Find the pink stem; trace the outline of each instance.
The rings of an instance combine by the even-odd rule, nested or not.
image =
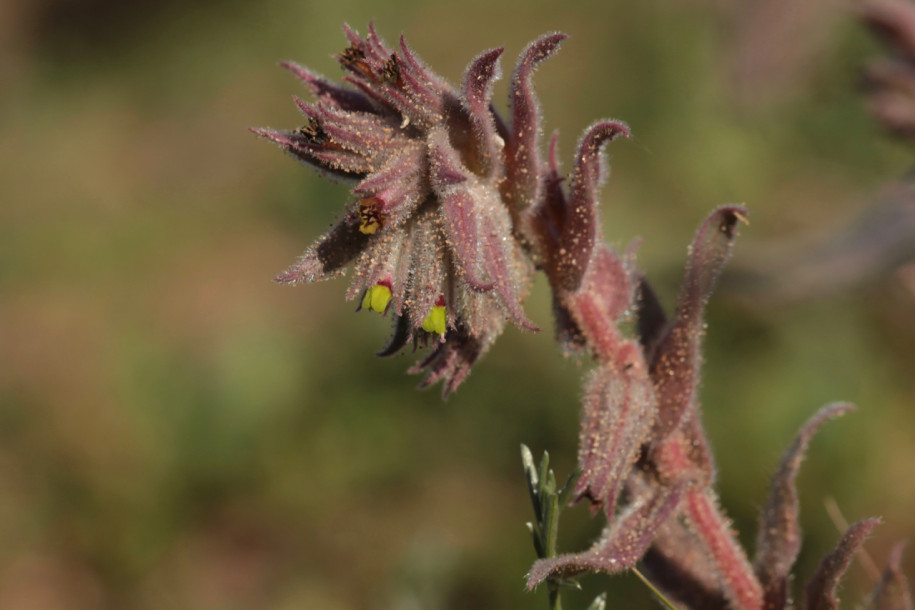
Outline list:
[[[726,519],[722,515],[715,499],[707,490],[697,488],[688,493],[682,506],[718,568],[723,584],[736,608],[750,610],[762,609],[762,589],[754,575],[751,565],[735,538]]]

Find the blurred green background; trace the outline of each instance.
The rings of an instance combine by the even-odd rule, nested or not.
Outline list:
[[[581,129],[600,116],[627,119],[635,138],[611,145],[613,175],[603,194],[606,234],[618,246],[643,235],[639,261],[668,303],[673,301],[688,241],[704,213],[723,202],[747,202],[753,214],[733,262],[751,266],[761,248],[834,227],[864,210],[878,186],[909,169],[911,152],[880,133],[855,86],[861,64],[881,51],[838,2],[651,0],[643,2],[524,3],[398,0],[368,8],[350,0],[204,1],[6,0],[0,10],[0,609],[383,609],[544,608],[546,593],[522,591],[533,552],[524,524],[531,516],[520,468],[519,442],[551,453],[560,478],[575,467],[579,382],[588,366],[561,358],[548,331],[535,335],[510,328],[448,403],[404,374],[414,355],[380,361],[372,355],[386,337],[388,323],[343,301],[346,279],[290,290],[269,281],[336,218],[348,192],[324,181],[245,129],[249,126],[294,127],[302,122],[289,97],[304,91],[276,62],[290,58],[336,78],[343,20],[364,32],[370,18],[389,41],[403,32],[420,55],[453,83],[478,51],[505,44],[508,65],[529,39],[552,29],[571,34],[560,53],[535,75],[548,132],[559,128],[566,165]],[[801,475],[805,541],[798,568],[801,582],[839,536],[823,505],[833,497],[847,518],[885,517],[867,548],[880,565],[894,541],[915,535],[915,295],[890,272],[868,282],[801,302],[751,307],[721,294],[711,305],[702,394],[707,425],[717,455],[723,503],[749,542],[770,474],[798,426],[821,405],[839,398],[856,402],[861,410],[829,425],[816,440]],[[593,576],[565,602],[575,609],[606,589],[615,608],[655,607],[646,590],[631,578]],[[566,550],[584,549],[602,524],[581,507],[566,512],[561,543]],[[530,317],[549,330],[549,297],[541,280],[526,306]],[[872,577],[855,565],[844,595],[857,602]]]

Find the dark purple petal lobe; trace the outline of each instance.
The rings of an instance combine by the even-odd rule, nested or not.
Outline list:
[[[530,44],[522,53],[515,67],[510,88],[510,105],[512,121],[510,135],[505,145],[506,180],[503,187],[503,195],[513,214],[534,204],[539,200],[542,179],[539,147],[540,127],[540,116],[537,100],[532,84],[532,76],[536,66],[554,53],[567,36],[559,32],[544,36]]]
[[[276,277],[275,281],[285,284],[295,284],[303,282],[312,282],[329,278],[342,273],[344,267],[362,251],[369,242],[372,237],[359,231],[359,223],[351,215],[347,215],[303,254],[295,265]]]
[[[409,369],[407,373],[416,374],[426,371],[426,376],[420,384],[418,388],[423,389],[432,385],[440,380],[445,380],[441,391],[444,399],[454,391],[467,376],[473,364],[485,353],[492,341],[492,337],[485,337],[472,335],[466,326],[459,321],[454,329],[449,330],[444,343],[439,343],[427,357]]]
[[[395,317],[392,333],[387,343],[376,355],[380,357],[389,357],[398,353],[408,342],[412,334],[413,328],[407,315],[399,315]]]
[[[730,255],[737,233],[737,224],[749,214],[743,206],[722,206],[713,212],[700,226],[690,248],[685,277],[679,297],[675,319],[667,334],[657,346],[651,368],[657,391],[659,415],[653,435],[655,439],[662,439],[678,426],[686,413],[696,408],[696,393],[700,361],[699,354],[703,333],[703,313],[715,283]]]
[[[636,293],[635,297],[637,322],[637,330],[640,342],[644,349],[647,357],[651,362],[654,348],[663,335],[668,322],[667,315],[656,293],[643,275],[639,274],[636,281]]]
[[[906,542],[900,542],[892,549],[889,562],[871,596],[871,603],[874,610],[913,610],[913,602],[907,581],[901,569],[901,560],[903,552],[906,546]]]
[[[673,489],[659,488],[653,497],[639,502],[621,515],[605,532],[600,539],[590,550],[575,554],[567,554],[535,562],[527,577],[527,589],[532,589],[549,577],[565,578],[588,572],[618,573],[634,566],[645,553],[658,529],[673,513],[681,499],[683,490],[679,486]]]
[[[597,214],[598,194],[602,171],[602,150],[604,145],[621,135],[629,136],[628,126],[618,121],[601,121],[591,126],[585,133],[580,144],[575,168],[572,174],[568,209],[559,242],[558,263],[558,281],[563,289],[573,291],[579,287],[589,264],[599,230],[599,222]]]
[[[839,542],[836,548],[823,559],[811,579],[806,586],[806,598],[805,609],[810,610],[836,610],[839,605],[839,600],[836,594],[838,585],[849,565],[855,553],[873,529],[880,523],[880,519],[875,518],[862,520],[850,526]]]
[[[799,504],[795,482],[801,462],[811,439],[823,424],[854,409],[853,405],[846,403],[836,403],[824,407],[807,422],[783,456],[778,470],[774,476],[768,500],[762,511],[757,537],[756,554],[754,562],[754,570],[763,588],[764,598],[764,608],[774,610],[786,607],[789,603],[789,580],[791,569],[800,549]]]

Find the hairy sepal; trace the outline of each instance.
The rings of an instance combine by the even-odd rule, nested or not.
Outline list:
[[[503,196],[516,217],[518,212],[538,202],[540,198],[542,175],[539,146],[540,130],[540,113],[532,82],[533,73],[538,65],[557,51],[561,43],[567,36],[561,33],[552,33],[535,40],[521,53],[512,76],[509,102],[512,119],[509,136],[505,146],[505,162],[506,180],[502,188]]]
[[[635,343],[628,341],[618,350],[614,360],[603,364],[591,374],[585,386],[579,443],[578,465],[583,471],[574,493],[578,498],[587,497],[595,507],[603,507],[608,516],[612,518],[618,494],[639,453],[640,448],[651,425],[654,414],[654,393],[641,352]]]
[[[527,577],[527,588],[531,590],[547,578],[563,579],[587,572],[619,573],[631,568],[639,561],[647,550],[658,529],[674,512],[683,494],[683,488],[678,486],[673,488],[658,487],[652,496],[638,500],[631,505],[607,528],[599,541],[590,550],[580,553],[563,555],[535,562]]]
[[[754,561],[754,570],[764,590],[764,607],[768,609],[784,608],[790,601],[789,583],[791,570],[800,548],[799,503],[795,481],[806,450],[812,438],[824,423],[852,411],[854,406],[847,403],[834,403],[823,408],[806,422],[792,444],[783,455],[780,465],[773,478],[768,499],[762,511],[757,536],[756,555]]]
[[[600,230],[597,210],[599,190],[604,173],[603,150],[604,145],[621,135],[629,137],[629,129],[623,122],[611,120],[598,121],[586,130],[579,145],[577,160],[571,178],[568,206],[558,245],[556,279],[563,289],[573,291],[578,288],[590,262]]]
[[[806,586],[806,595],[805,606],[806,610],[836,610],[839,606],[839,600],[837,596],[837,588],[849,565],[855,553],[873,529],[880,523],[880,519],[874,518],[860,521],[851,525],[842,537],[834,550],[823,558],[813,576]]]
[[[730,255],[737,233],[737,226],[749,213],[743,206],[722,206],[714,211],[700,226],[690,247],[685,277],[680,293],[674,320],[654,351],[651,372],[656,385],[659,414],[652,434],[656,442],[664,438],[680,425],[686,414],[698,412],[697,390],[700,362],[700,349],[704,332],[703,321],[704,311],[717,279]]]

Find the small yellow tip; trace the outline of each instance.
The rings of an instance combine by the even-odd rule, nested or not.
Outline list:
[[[446,331],[446,325],[447,321],[446,310],[444,306],[436,306],[432,307],[422,323],[422,329],[428,332],[443,335]]]
[[[376,284],[368,289],[365,294],[362,301],[362,308],[369,309],[378,313],[384,313],[392,297],[392,293],[389,287],[383,284]]]
[[[374,221],[367,222],[363,221],[359,227],[359,231],[364,234],[371,235],[375,234],[379,227],[379,223]]]

